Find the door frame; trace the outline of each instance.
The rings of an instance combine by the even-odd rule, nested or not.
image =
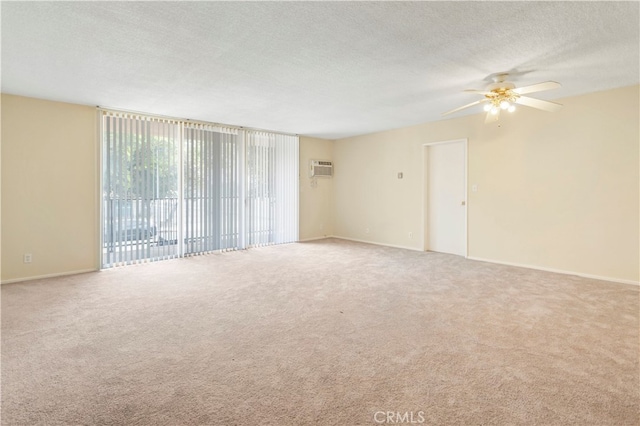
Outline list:
[[[429,214],[428,201],[428,191],[429,187],[428,182],[428,152],[430,146],[440,145],[456,143],[462,143],[464,152],[464,200],[465,204],[464,217],[464,257],[469,258],[468,243],[468,154],[468,138],[457,139],[422,143],[422,206],[422,231],[423,251],[428,251],[429,239],[427,238]]]

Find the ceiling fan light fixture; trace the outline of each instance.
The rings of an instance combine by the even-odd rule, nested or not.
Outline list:
[[[506,81],[508,73],[500,73],[493,78],[494,83],[489,85],[485,90],[469,89],[464,91],[483,95],[484,99],[479,100],[443,113],[443,115],[448,115],[479,104],[484,104],[483,108],[487,115],[485,123],[490,123],[499,120],[501,110],[512,112],[516,110],[515,104],[550,112],[558,111],[563,105],[554,102],[523,96],[525,94],[554,89],[562,86],[558,82],[550,81],[524,86],[516,87],[514,83]]]

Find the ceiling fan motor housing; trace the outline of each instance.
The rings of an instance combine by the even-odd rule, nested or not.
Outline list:
[[[501,81],[503,82],[498,82],[490,84],[487,89],[489,90],[487,91],[497,91],[495,92],[510,90],[514,89],[516,87],[515,84],[505,81]]]

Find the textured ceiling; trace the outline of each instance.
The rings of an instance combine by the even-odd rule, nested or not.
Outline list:
[[[563,88],[533,95],[543,99],[555,99],[639,83],[639,2],[5,2],[1,4],[2,42],[2,91],[6,93],[294,133],[332,139],[439,120],[442,112],[478,99],[476,95],[461,92],[465,88],[485,88],[489,74],[509,70],[517,72],[512,80],[519,86],[555,79]],[[457,114],[481,112],[479,106]]]

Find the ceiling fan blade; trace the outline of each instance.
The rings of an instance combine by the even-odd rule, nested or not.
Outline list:
[[[519,94],[533,93],[534,92],[549,90],[561,87],[561,84],[553,81],[548,81],[546,82],[540,83],[527,86],[520,87],[512,89],[512,92]]]
[[[555,112],[561,109],[563,105],[553,102],[522,96],[520,96],[515,102],[515,103],[531,107],[550,112]]]
[[[500,115],[500,110],[499,108],[495,114],[492,113],[492,111],[487,112],[487,114],[485,118],[485,124],[488,124],[494,122],[499,121]]]
[[[471,107],[477,105],[486,101],[486,99],[483,99],[479,100],[463,106],[461,107],[456,108],[452,110],[442,113],[443,116]]]

